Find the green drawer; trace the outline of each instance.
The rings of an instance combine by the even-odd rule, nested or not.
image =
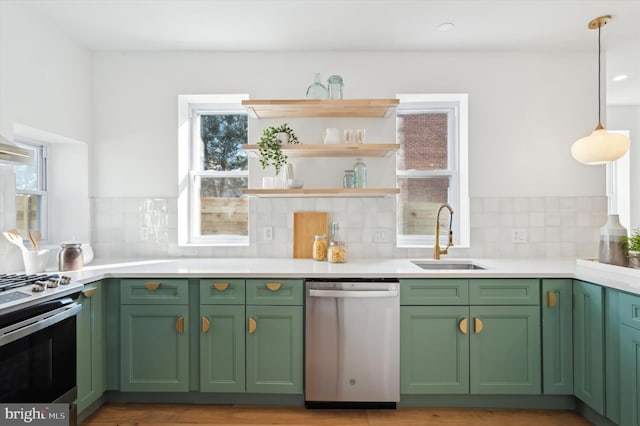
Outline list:
[[[247,305],[302,305],[303,297],[303,280],[287,279],[253,279],[246,281],[246,301]]]
[[[620,292],[619,303],[619,318],[620,322],[633,328],[640,330],[640,296],[630,294],[622,292]]]
[[[120,288],[121,304],[188,304],[188,279],[122,279],[120,282]]]
[[[218,278],[214,279],[200,279],[200,304],[219,304],[242,305],[245,303],[245,281],[241,279],[233,279]]]
[[[465,279],[404,279],[400,281],[400,305],[469,305],[469,282]]]
[[[470,299],[470,305],[540,305],[540,279],[469,279]]]

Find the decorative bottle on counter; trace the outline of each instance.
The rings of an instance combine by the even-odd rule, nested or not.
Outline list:
[[[328,89],[320,82],[320,73],[315,73],[314,83],[308,87],[306,94],[306,99],[315,99],[317,100],[328,99],[329,95]]]
[[[625,253],[624,244],[624,240],[627,236],[627,231],[620,223],[618,214],[609,214],[606,225],[601,228],[600,232],[599,249],[599,254],[598,258],[599,262],[609,264],[621,266],[628,266],[628,259]]]
[[[81,246],[81,243],[63,243],[59,252],[58,253],[58,267],[59,271],[68,271],[81,269],[83,266],[83,254]]]
[[[363,159],[358,158],[354,167],[354,188],[362,189],[367,188],[367,169],[366,164],[361,160]]]

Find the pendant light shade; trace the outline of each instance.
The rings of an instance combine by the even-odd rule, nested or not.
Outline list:
[[[598,29],[598,124],[594,131],[589,135],[578,140],[572,145],[571,150],[572,156],[579,162],[589,165],[593,165],[604,164],[619,159],[628,151],[630,143],[629,139],[626,135],[610,133],[605,129],[601,122],[601,27],[607,24],[611,19],[611,15],[607,15],[596,18],[589,22],[589,29]]]

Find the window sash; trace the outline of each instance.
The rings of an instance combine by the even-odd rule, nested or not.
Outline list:
[[[38,219],[35,227],[28,230],[39,230],[43,241],[48,240],[48,208],[47,175],[47,145],[45,144],[20,138],[16,138],[15,143],[22,147],[33,151],[33,160],[36,167],[36,189],[31,189],[21,188],[16,185],[16,196],[33,196],[40,197],[40,205],[37,213]],[[26,242],[28,233],[25,233],[24,237]],[[18,165],[13,168],[26,167]]]

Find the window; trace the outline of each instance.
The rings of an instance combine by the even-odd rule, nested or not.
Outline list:
[[[398,246],[406,247],[434,246],[436,215],[441,204],[448,203],[454,211],[452,227],[455,246],[469,246],[469,212],[467,166],[467,95],[417,95],[399,95],[400,103],[397,109],[397,140],[401,146],[397,158],[396,172],[397,184],[400,189],[397,212],[397,236]],[[444,210],[441,216],[441,244],[446,244],[449,225],[449,217],[448,210]]]
[[[188,229],[179,229],[179,242],[184,245],[194,244],[215,245],[245,245],[249,244],[248,199],[242,196],[243,190],[248,187],[248,163],[246,154],[242,149],[242,145],[248,142],[248,117],[245,110],[241,107],[241,97],[196,97],[180,96],[180,108],[188,113],[187,125],[188,131],[187,153],[181,147],[181,156],[188,164],[188,201],[184,207],[183,200],[179,200],[179,215],[188,217]]]
[[[47,210],[46,147],[41,144],[35,144],[17,140],[19,146],[30,151],[33,159],[33,163],[29,165],[15,165],[14,169],[16,176],[16,228],[26,240],[30,230],[41,230],[43,240],[47,238],[46,226]]]

